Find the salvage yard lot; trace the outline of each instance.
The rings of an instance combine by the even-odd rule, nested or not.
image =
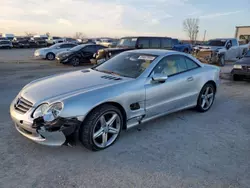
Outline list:
[[[47,147],[36,144],[20,135],[15,129],[9,115],[9,106],[11,102],[23,86],[34,79],[58,73],[81,69],[85,67],[59,66],[52,62],[36,61],[28,63],[1,63],[3,59],[6,59],[13,50],[0,50],[0,57],[0,108],[1,112],[0,117],[0,187],[111,187],[198,187],[249,187],[250,183],[250,118],[249,114],[250,104],[249,96],[250,90],[250,82],[235,82],[223,80],[217,94],[216,100],[211,110],[205,113],[198,113],[192,110],[188,110],[163,117],[127,131],[123,131],[117,143],[104,151],[92,152],[87,150],[78,143],[73,147]],[[18,53],[23,57],[24,53],[21,49]],[[32,55],[32,50],[27,48],[27,52]],[[20,57],[7,60],[11,61]],[[25,57],[31,56],[25,53]]]

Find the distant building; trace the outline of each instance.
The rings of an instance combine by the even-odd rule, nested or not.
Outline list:
[[[236,38],[240,40],[246,40],[250,41],[250,26],[236,26],[235,37]]]

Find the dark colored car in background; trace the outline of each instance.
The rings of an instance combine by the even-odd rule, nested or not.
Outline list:
[[[172,41],[172,50],[178,51],[180,52],[191,53],[192,51],[192,46],[189,44],[184,44],[177,39],[173,38]]]
[[[93,44],[81,44],[83,45],[79,45],[73,48],[68,51],[58,53],[56,57],[56,59],[59,63],[66,64],[72,64],[73,66],[77,66],[81,63],[88,63],[92,62],[89,60],[93,59],[93,56],[98,50],[106,48],[105,46]]]
[[[47,45],[46,39],[44,38],[39,37],[35,37],[29,42],[33,42],[34,41],[35,42],[37,47],[46,47]]]
[[[13,46],[11,41],[9,40],[5,40],[7,39],[3,40],[0,40],[0,48],[4,48],[11,49]]]
[[[31,37],[15,37],[12,42],[13,43],[13,47],[18,48],[33,48],[38,47],[37,43],[33,40],[32,41]]]
[[[244,57],[237,61],[236,62],[234,65],[233,70],[231,72],[234,81],[239,81],[244,79],[245,78],[250,78],[250,50],[248,50],[248,51],[245,55]]]
[[[97,61],[98,64],[98,62],[102,62],[107,59],[108,59],[113,56],[125,51],[137,49],[165,49],[169,50],[172,49],[172,39],[168,37],[146,37],[138,36],[136,37],[127,37],[121,38],[118,42],[116,47],[114,48],[109,48],[101,50],[98,51],[95,57]]]

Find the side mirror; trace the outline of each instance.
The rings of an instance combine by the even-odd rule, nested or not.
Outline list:
[[[159,73],[155,74],[152,76],[152,79],[153,81],[162,83],[166,81],[168,78],[168,76],[161,74],[157,74]]]
[[[227,50],[231,48],[231,44],[229,42],[226,47]]]
[[[57,47],[56,48],[56,49],[60,49],[60,46],[59,46]]]

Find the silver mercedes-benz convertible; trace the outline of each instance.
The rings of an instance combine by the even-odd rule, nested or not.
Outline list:
[[[134,50],[124,52],[112,58],[107,61],[92,68],[51,76],[34,81],[26,85],[12,102],[10,108],[10,113],[16,128],[22,135],[38,143],[53,146],[57,146],[67,143],[68,137],[76,134],[85,147],[92,150],[99,150],[107,148],[116,141],[122,129],[127,129],[166,114],[189,108],[196,108],[199,112],[204,112],[210,109],[214,101],[219,82],[220,69],[214,66],[203,64],[190,55],[178,52],[163,50]]]

